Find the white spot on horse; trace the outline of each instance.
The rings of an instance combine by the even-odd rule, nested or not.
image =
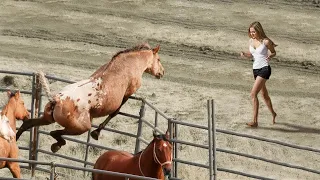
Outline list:
[[[77,106],[79,110],[88,110],[92,107],[96,106],[99,102],[97,101],[99,93],[98,88],[99,90],[99,86],[102,82],[102,78],[97,78],[99,79],[86,79],[67,86],[63,88],[59,93],[63,95],[59,99],[64,100],[68,97],[73,101],[75,106]]]
[[[8,141],[10,142],[14,137],[15,139],[15,134],[11,127],[9,123],[9,119],[4,115],[0,116],[0,137],[2,137]]]
[[[167,144],[165,143],[162,144],[164,145],[162,146],[167,147]]]

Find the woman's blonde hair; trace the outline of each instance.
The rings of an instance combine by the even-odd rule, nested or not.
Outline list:
[[[250,28],[254,28],[257,33],[259,37],[263,39],[268,38],[272,45],[275,47],[277,46],[271,39],[267,37],[260,22],[256,21],[252,23],[251,23],[248,29],[248,35],[251,39],[252,37],[250,32]]]

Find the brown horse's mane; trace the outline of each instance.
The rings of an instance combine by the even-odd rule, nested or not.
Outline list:
[[[100,73],[105,71],[109,65],[110,63],[111,65],[116,58],[117,57],[121,54],[132,52],[144,50],[151,50],[151,48],[149,44],[147,43],[143,43],[141,44],[140,44],[134,47],[124,50],[117,52],[112,58],[109,63],[107,63],[102,66],[95,72],[91,75],[91,77],[95,77],[99,76]]]
[[[144,50],[150,50],[151,48],[149,44],[148,43],[144,43],[139,45],[138,45],[129,49],[123,50],[116,53],[112,58],[110,62],[115,59],[115,58],[121,54],[126,53],[137,51]]]

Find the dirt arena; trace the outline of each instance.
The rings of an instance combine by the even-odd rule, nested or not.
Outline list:
[[[91,1],[81,0],[26,0],[22,1],[12,0],[1,0],[0,5],[0,69],[27,72],[36,72],[40,70],[59,77],[76,81],[86,78],[107,61],[117,52],[143,42],[147,42],[153,47],[159,44],[161,48],[159,53],[166,72],[164,77],[158,80],[148,75],[144,75],[142,86],[135,95],[146,99],[167,115],[183,121],[201,124],[205,124],[207,120],[206,104],[208,99],[215,99],[217,128],[269,138],[289,143],[320,149],[320,5],[318,0],[269,0],[263,1],[245,0],[234,2],[230,0],[217,1],[207,0],[95,0]],[[267,35],[277,44],[277,56],[271,60],[272,74],[267,86],[277,115],[276,125],[272,125],[272,116],[260,97],[259,128],[249,128],[244,124],[252,120],[252,107],[249,94],[253,84],[252,65],[251,60],[239,58],[240,52],[248,50],[247,28],[252,21],[260,21]],[[320,170],[320,154],[303,151],[258,141],[218,134],[217,139],[217,147],[264,157],[269,159],[310,168],[316,170]],[[283,167],[273,164],[218,152],[217,166],[276,179],[320,179],[320,175]],[[186,167],[179,172],[179,177],[188,180],[199,180],[208,179],[208,173],[200,168],[190,168]],[[206,157],[191,149],[186,148],[185,159],[207,162]],[[219,172],[218,179],[251,179],[245,177]],[[205,143],[205,139],[201,139],[196,131],[187,130],[184,134]],[[29,89],[31,84],[20,82],[14,88]],[[7,170],[1,169],[0,176],[11,177]],[[28,178],[30,174],[23,174],[23,177]]]

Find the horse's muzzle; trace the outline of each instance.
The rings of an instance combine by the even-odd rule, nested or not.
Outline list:
[[[171,169],[170,169],[163,167],[163,172],[165,177],[166,176],[170,177],[171,175]]]
[[[21,120],[26,120],[30,119],[30,113],[29,113]]]
[[[164,71],[161,73],[157,73],[156,78],[159,79],[163,77],[164,73]]]

